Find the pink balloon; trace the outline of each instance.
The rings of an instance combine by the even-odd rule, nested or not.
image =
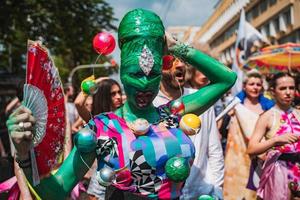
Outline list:
[[[93,45],[94,49],[98,54],[107,55],[111,53],[112,53],[115,48],[116,44],[114,37],[110,33],[106,32],[100,32],[94,37],[93,41]]]

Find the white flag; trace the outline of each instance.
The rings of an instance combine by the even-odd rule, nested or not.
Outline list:
[[[232,88],[232,94],[235,95],[242,90],[242,83],[244,74],[242,70],[241,69],[244,65],[248,58],[251,54],[252,53],[251,49],[259,43],[262,42],[269,43],[267,39],[257,30],[248,22],[247,21],[246,22],[244,9],[242,9],[240,19],[238,31],[237,35],[237,39],[235,45],[235,56],[233,60],[232,70],[236,72],[238,77],[238,78],[235,84]]]

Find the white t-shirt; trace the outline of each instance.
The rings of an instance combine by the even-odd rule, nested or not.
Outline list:
[[[78,117],[78,113],[74,103],[70,102],[67,102],[66,105],[67,111],[67,115],[71,126],[76,121]]]

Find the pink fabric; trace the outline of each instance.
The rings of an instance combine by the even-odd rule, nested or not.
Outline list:
[[[20,190],[18,185],[17,182],[12,186],[12,187],[9,192],[8,196],[8,200],[19,200],[20,194]]]
[[[115,138],[117,140],[118,146],[118,150],[120,166],[118,167],[122,168],[128,165],[129,164],[129,160],[128,155],[124,155],[123,149],[128,149],[132,148],[127,144],[129,144],[134,140],[136,139],[134,135],[130,129],[129,129],[124,120],[124,119],[117,117],[115,114],[111,113],[107,113],[108,116],[111,120],[108,121],[108,124],[104,124],[101,120],[96,118],[95,120],[94,120],[97,125],[97,133],[96,135],[98,139],[101,136],[107,136],[111,138]],[[113,123],[113,120],[118,120],[121,127],[121,129],[120,130],[116,130],[116,128]],[[126,139],[124,138],[124,134],[126,135]],[[124,133],[119,133],[121,131]]]
[[[300,175],[300,167],[299,163],[294,163],[278,160],[279,156],[284,153],[300,153],[300,139],[296,142],[291,144],[286,144],[282,146],[278,146],[269,151],[264,165],[259,187],[257,191],[258,196],[266,200],[288,200],[290,191],[289,187],[289,183],[294,183],[295,185],[294,191],[299,191]],[[292,110],[285,112],[279,110],[275,108],[271,108],[276,112],[280,112],[280,126],[276,132],[274,137],[282,135],[288,133],[292,133],[296,135],[300,135],[300,121],[297,119]]]
[[[7,192],[8,192],[8,200],[18,200],[20,195],[20,190],[18,186],[16,176],[13,177],[9,179],[4,182],[0,183],[0,193]]]
[[[82,182],[79,182],[73,189],[71,193],[71,196],[72,200],[76,200],[79,199],[80,193],[82,192],[86,192],[86,190]]]
[[[136,192],[137,189],[136,186],[133,186],[132,183],[133,180],[132,179],[131,172],[126,168],[117,173],[116,179],[116,183],[113,185],[121,190],[126,190],[132,192]]]
[[[281,153],[277,151],[274,151],[269,153],[267,158],[263,167],[263,171],[261,177],[259,186],[257,191],[257,195],[265,200],[289,200],[288,196],[289,192],[289,188],[287,187],[288,183],[288,170],[284,161],[279,161],[277,160]]]
[[[0,193],[5,192],[11,189],[16,182],[17,184],[17,181],[16,176],[13,177],[1,183],[0,184]]]

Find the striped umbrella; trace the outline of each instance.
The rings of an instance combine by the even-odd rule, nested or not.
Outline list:
[[[245,65],[244,64],[244,69],[248,70],[254,68],[264,74],[282,72],[287,72],[296,71],[300,72],[300,44],[292,43],[285,43],[287,44],[278,45],[274,45],[263,48],[258,52],[249,57]]]

